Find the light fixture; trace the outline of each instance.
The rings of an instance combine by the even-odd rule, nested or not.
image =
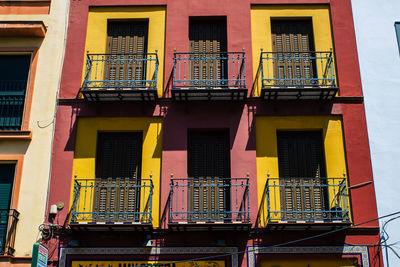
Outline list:
[[[52,204],[54,205],[51,205],[49,214],[52,215],[57,215],[58,209],[56,204]]]

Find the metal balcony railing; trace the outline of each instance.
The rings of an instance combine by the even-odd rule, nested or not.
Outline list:
[[[261,58],[260,62],[261,66],[261,73],[262,89],[277,88],[336,88],[335,65],[333,52],[261,52]]]
[[[174,64],[173,85],[173,89],[241,89],[245,88],[245,52],[210,52],[208,53],[174,53]]]
[[[266,185],[265,194],[265,199],[267,211],[267,222],[293,221],[324,222],[350,222],[349,207],[349,196],[345,178],[268,178]]]
[[[141,90],[146,89],[153,90],[157,90],[157,83],[158,67],[159,63],[157,53],[136,54],[132,53],[133,54],[88,54],[86,62],[86,71],[83,86],[83,91],[92,90]]]
[[[13,209],[0,209],[0,255],[6,255],[13,256],[15,249],[14,249],[16,229],[18,221],[19,212]]]
[[[208,223],[216,223],[220,222],[229,223],[250,223],[249,204],[249,178],[188,178],[186,179],[171,179],[170,204],[170,212],[169,223],[195,223],[199,222]]]
[[[152,224],[152,208],[153,184],[150,179],[114,178],[108,179],[76,179],[74,185],[72,213],[71,214],[71,224],[88,223],[99,223],[103,222],[114,223],[119,222]]]
[[[21,130],[22,119],[24,111],[25,94],[27,81],[25,80],[4,80],[0,82],[0,130]]]

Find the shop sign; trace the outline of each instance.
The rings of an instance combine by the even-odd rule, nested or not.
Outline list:
[[[72,267],[225,267],[225,261],[189,261],[179,262],[179,260],[172,260],[168,261],[72,261]]]
[[[48,255],[48,249],[44,246],[42,244],[36,243],[33,245],[32,260],[31,267],[47,267]]]

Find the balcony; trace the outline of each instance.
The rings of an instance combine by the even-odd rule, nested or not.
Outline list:
[[[71,213],[70,227],[79,230],[103,230],[107,229],[120,230],[138,230],[143,231],[152,229],[152,208],[153,186],[152,180],[147,179],[117,178],[109,179],[76,179],[74,184],[72,212]]]
[[[211,52],[209,53],[174,53],[174,67],[172,91],[172,95],[175,100],[242,100],[246,98],[247,91],[245,81],[245,52]]]
[[[0,130],[4,131],[11,130],[21,130],[22,119],[24,111],[25,95],[27,80],[10,80],[6,81],[2,80],[4,81],[0,81]]]
[[[170,203],[169,224],[169,228],[175,231],[183,231],[190,230],[197,231],[220,230],[249,230],[251,225],[250,222],[249,199],[249,178],[188,178],[186,179],[171,179]]]
[[[156,53],[149,53],[145,54],[87,54],[86,71],[83,86],[81,91],[84,97],[88,101],[154,101],[157,97],[157,78],[159,61]]]
[[[7,210],[9,209],[0,209],[0,256],[6,255],[10,256],[14,256],[15,249],[14,249],[16,229],[19,218],[19,212],[13,209]]]
[[[310,228],[321,229],[330,228],[336,226],[341,226],[350,224],[349,204],[349,196],[345,178],[269,178],[267,181],[260,212],[259,219],[264,220],[264,224],[266,223],[268,229],[299,229],[303,228],[310,229]]]
[[[262,52],[260,61],[261,79],[261,98],[268,100],[296,100],[300,99],[311,100],[330,100],[334,98],[338,89],[336,85],[335,66],[333,52]]]

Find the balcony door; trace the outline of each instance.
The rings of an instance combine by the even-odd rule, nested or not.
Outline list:
[[[275,51],[273,64],[274,70],[274,78],[277,86],[296,87],[310,86],[314,84],[313,80],[316,76],[315,54],[311,52],[315,52],[314,46],[312,20],[310,19],[306,19],[302,20],[271,20],[272,42],[273,53]]]
[[[121,133],[105,132],[99,132],[98,137],[96,164],[96,186],[94,204],[94,210],[97,215],[97,220],[104,221],[139,221],[139,209],[141,169],[142,139],[142,133],[132,132]]]
[[[6,249],[7,241],[7,232],[8,226],[9,220],[8,222],[10,211],[10,205],[14,178],[15,168],[15,164],[0,164],[0,255],[3,255]]]
[[[116,83],[111,82],[111,86],[126,87],[145,87],[146,73],[146,60],[148,33],[148,21],[108,21],[106,51],[106,80],[113,81],[120,81]]]
[[[189,40],[190,64],[192,85],[198,85],[204,87],[218,87],[226,84],[227,72],[227,35],[226,18],[191,18],[189,28]]]
[[[230,212],[230,156],[229,133],[228,131],[214,132],[189,132],[188,141],[188,175],[191,179],[189,183],[188,196],[188,200],[189,220],[211,221],[229,219],[229,215],[225,212]]]
[[[281,203],[282,220],[307,220],[324,219],[327,214],[322,212],[330,206],[327,200],[325,167],[324,161],[322,135],[320,131],[311,131],[307,132],[278,132],[278,157],[279,167]]]

